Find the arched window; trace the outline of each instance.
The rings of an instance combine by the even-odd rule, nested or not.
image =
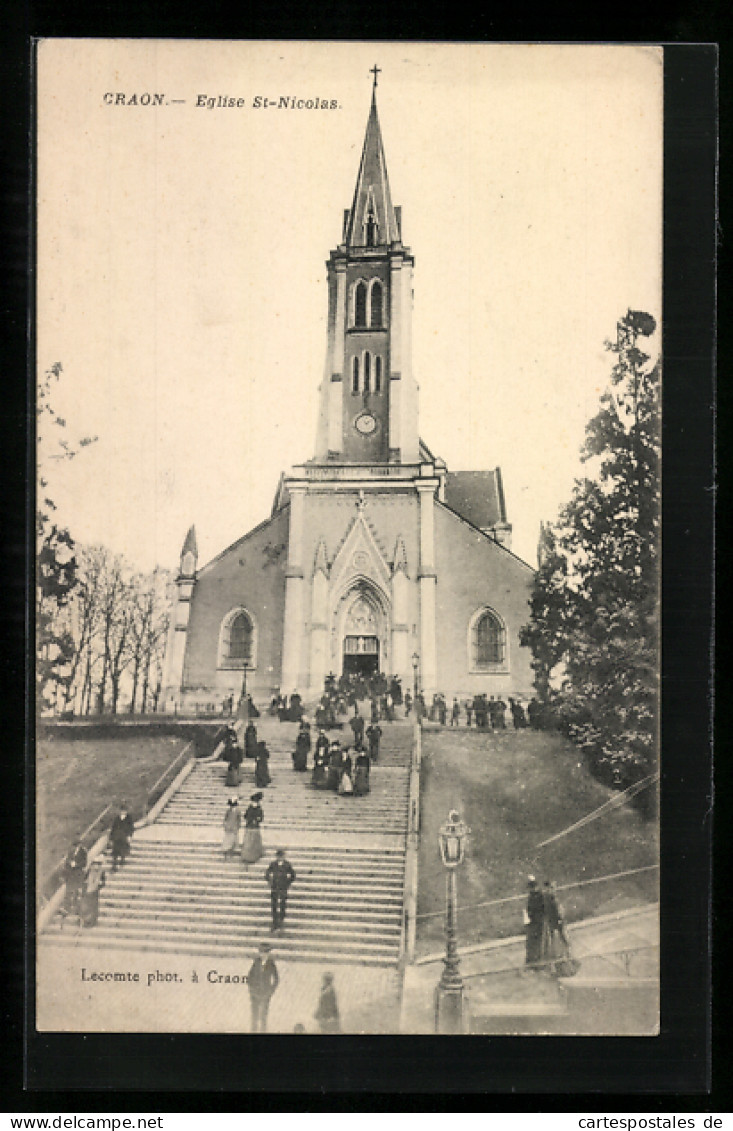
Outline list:
[[[374,391],[376,394],[380,394],[382,390],[382,360],[380,356],[375,357],[375,370]]]
[[[368,394],[371,390],[371,354],[367,351],[364,355],[364,392]]]
[[[359,394],[359,358],[355,356],[352,362],[352,394]]]
[[[255,629],[252,619],[246,611],[240,608],[232,610],[223,620],[220,633],[218,667],[229,668],[253,667],[255,662]]]
[[[381,329],[383,324],[383,290],[382,285],[378,280],[373,282],[371,289],[370,314],[370,326],[373,328]]]
[[[487,670],[506,664],[506,633],[503,623],[493,610],[485,608],[477,612],[472,619],[469,632],[469,641],[471,666],[472,670]]]
[[[367,287],[365,282],[361,281],[356,284],[355,293],[354,324],[356,328],[366,328],[367,324]]]

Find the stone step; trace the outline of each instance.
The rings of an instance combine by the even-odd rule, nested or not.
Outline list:
[[[307,924],[295,924],[286,916],[285,935],[302,943],[312,941],[322,945],[340,942],[344,944],[363,945],[365,949],[374,948],[383,950],[391,945],[398,948],[400,932],[385,932],[385,939],[372,939],[362,930],[353,926],[332,924],[327,927]],[[182,937],[184,941],[187,934],[196,932],[189,921],[158,923],[154,919],[141,917],[134,921],[126,917],[122,919],[100,913],[99,924],[103,929],[120,929],[128,933],[131,939],[141,936],[146,938],[166,936],[170,939]],[[239,927],[235,922],[223,930],[208,929],[200,925],[198,933],[214,939],[220,938],[229,944],[251,937],[258,927],[268,934],[270,920],[268,916],[252,917],[250,924]]]
[[[201,894],[215,886],[218,894],[225,891],[235,899],[240,892],[259,889],[265,892],[269,891],[262,874],[252,873],[248,874],[249,884],[243,878],[209,877],[202,878],[192,873],[182,873],[174,877],[161,877],[157,869],[142,869],[129,875],[115,887],[117,891],[176,892],[183,891]],[[365,896],[393,896],[402,892],[402,878],[368,879],[363,880],[347,877],[325,881],[321,878],[299,874],[295,883],[302,892],[314,894],[330,891],[335,898],[342,898],[341,888],[346,889],[344,894],[355,893]]]
[[[268,833],[277,832],[279,840],[283,838],[278,834],[298,831],[302,833],[312,832],[321,834],[336,833],[340,835],[381,835],[399,836],[405,833],[406,816],[402,821],[366,822],[350,825],[335,821],[326,822],[281,820],[271,819],[262,828],[263,838],[268,838]],[[216,827],[221,823],[204,814],[194,818],[172,813],[160,819],[160,826],[193,826],[210,829]]]
[[[396,965],[400,951],[394,946],[368,946],[341,942],[333,945],[311,942],[305,943],[301,940],[284,935],[272,936],[265,931],[253,932],[244,938],[229,942],[214,937],[190,933],[183,939],[171,939],[157,936],[153,939],[146,933],[132,939],[125,929],[94,928],[94,947],[101,949],[130,949],[155,955],[161,954],[188,955],[208,958],[212,963],[219,958],[242,958],[248,965],[254,951],[261,942],[269,940],[278,958],[292,962],[303,962],[391,967]],[[80,937],[71,932],[44,933],[44,940],[60,946],[89,946],[88,932]]]
[[[226,765],[222,762],[198,764],[159,816],[156,825],[160,839],[133,838],[131,854],[119,871],[108,870],[97,927],[75,934],[56,920],[43,937],[57,944],[125,948],[153,953],[204,955],[211,959],[246,955],[264,939],[269,939],[278,954],[287,960],[395,966],[401,953],[405,863],[404,847],[364,848],[348,844],[352,835],[406,836],[410,762],[413,738],[412,727],[384,724],[381,754],[372,769],[370,794],[360,799],[312,789],[310,773],[293,772],[292,757],[297,726],[266,719],[258,723],[259,737],[268,742],[273,783],[264,792],[264,838],[328,834],[338,839],[338,846],[297,846],[286,851],[297,875],[289,896],[284,933],[270,934],[270,894],[264,876],[272,851],[255,865],[245,866],[238,857],[225,859],[221,851],[222,821],[232,789],[225,785]],[[242,783],[236,789],[244,806],[255,787],[253,761],[244,760]],[[186,829],[208,829],[202,840],[184,840]]]
[[[304,856],[289,851],[287,855],[297,875],[316,875],[323,878],[375,878],[387,875],[402,878],[405,862],[398,857],[389,857],[384,862],[373,856],[360,860],[344,856],[336,858]],[[158,868],[162,864],[174,871],[186,870],[195,875],[198,871],[209,873],[230,873],[233,861],[231,857],[225,858],[220,848],[212,846],[204,853],[178,852],[173,848],[171,852],[146,852],[138,845],[131,853],[118,874],[122,875],[134,871],[141,865]],[[263,872],[266,865],[261,862]]]
[[[302,892],[291,893],[289,904],[294,910],[319,916],[324,913],[366,919],[370,916],[392,917],[401,915],[403,901],[398,897],[383,897],[371,900],[355,897],[350,901],[339,899],[337,905],[326,896],[310,898]],[[208,909],[213,913],[225,912],[245,905],[244,901],[222,896],[198,896],[169,893],[144,892],[127,894],[122,892],[105,900],[104,906],[111,908],[135,907],[166,910],[169,905],[184,912],[192,908],[196,911]],[[246,903],[247,907],[269,907],[269,893],[264,892],[260,894],[249,893]]]
[[[194,928],[216,930],[219,926],[231,929],[247,926],[257,927],[269,922],[268,907],[245,906],[215,911],[192,911],[143,906],[133,903],[118,905],[110,902],[104,912],[100,912],[99,923],[111,922],[128,924],[145,923],[156,929],[165,928],[189,930]],[[371,919],[357,913],[343,913],[333,909],[318,915],[300,908],[297,901],[288,902],[286,921],[290,930],[305,931],[322,931],[329,935],[340,932],[355,933],[361,936],[388,938],[401,935],[401,915],[388,919],[376,916]]]
[[[315,860],[324,859],[330,863],[336,854],[341,859],[367,862],[372,859],[379,862],[392,861],[400,863],[404,861],[405,853],[404,848],[391,847],[367,848],[346,843],[336,848],[330,845],[318,845],[294,846],[287,854],[294,860]],[[133,843],[134,850],[163,855],[167,854],[181,856],[186,854],[198,856],[202,851],[218,853],[220,846],[220,838],[212,837],[209,841],[183,842],[175,840],[144,840],[136,839]]]

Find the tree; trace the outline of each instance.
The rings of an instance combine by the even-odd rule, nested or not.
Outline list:
[[[37,403],[38,501],[36,512],[36,528],[37,548],[36,570],[37,708],[42,711],[56,709],[60,695],[66,701],[73,676],[74,641],[68,622],[68,605],[77,584],[77,562],[74,552],[74,542],[68,529],[57,524],[52,517],[57,508],[48,493],[50,461],[73,459],[81,449],[94,442],[95,437],[83,437],[73,443],[65,436],[66,421],[56,413],[52,401],[53,390],[62,373],[61,363],[55,363],[44,374],[38,386]]]
[[[625,787],[650,775],[656,767],[659,646],[660,402],[660,366],[639,348],[639,340],[652,335],[657,325],[649,314],[630,310],[618,323],[616,342],[605,345],[616,357],[609,390],[601,397],[599,413],[588,423],[581,459],[595,471],[595,476],[576,480],[572,497],[554,526],[543,530],[539,567],[531,600],[531,620],[522,632],[522,642],[532,648],[535,685],[541,700],[552,703],[570,737],[583,749],[593,769],[610,784]]]

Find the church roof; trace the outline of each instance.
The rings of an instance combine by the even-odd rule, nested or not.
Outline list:
[[[497,524],[506,522],[506,512],[500,467],[491,470],[447,472],[445,479],[445,504],[479,529],[491,528]]]
[[[376,88],[374,88],[354,196],[345,229],[345,243],[348,248],[362,247],[366,245],[366,221],[371,211],[377,224],[377,237],[375,243],[381,245],[399,242],[401,238],[389,187],[384,150],[376,105]]]

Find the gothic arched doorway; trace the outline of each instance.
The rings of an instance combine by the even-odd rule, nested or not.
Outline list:
[[[360,581],[343,595],[336,610],[335,634],[341,673],[348,674],[371,675],[384,669],[388,639],[388,620],[381,596],[368,582]]]

